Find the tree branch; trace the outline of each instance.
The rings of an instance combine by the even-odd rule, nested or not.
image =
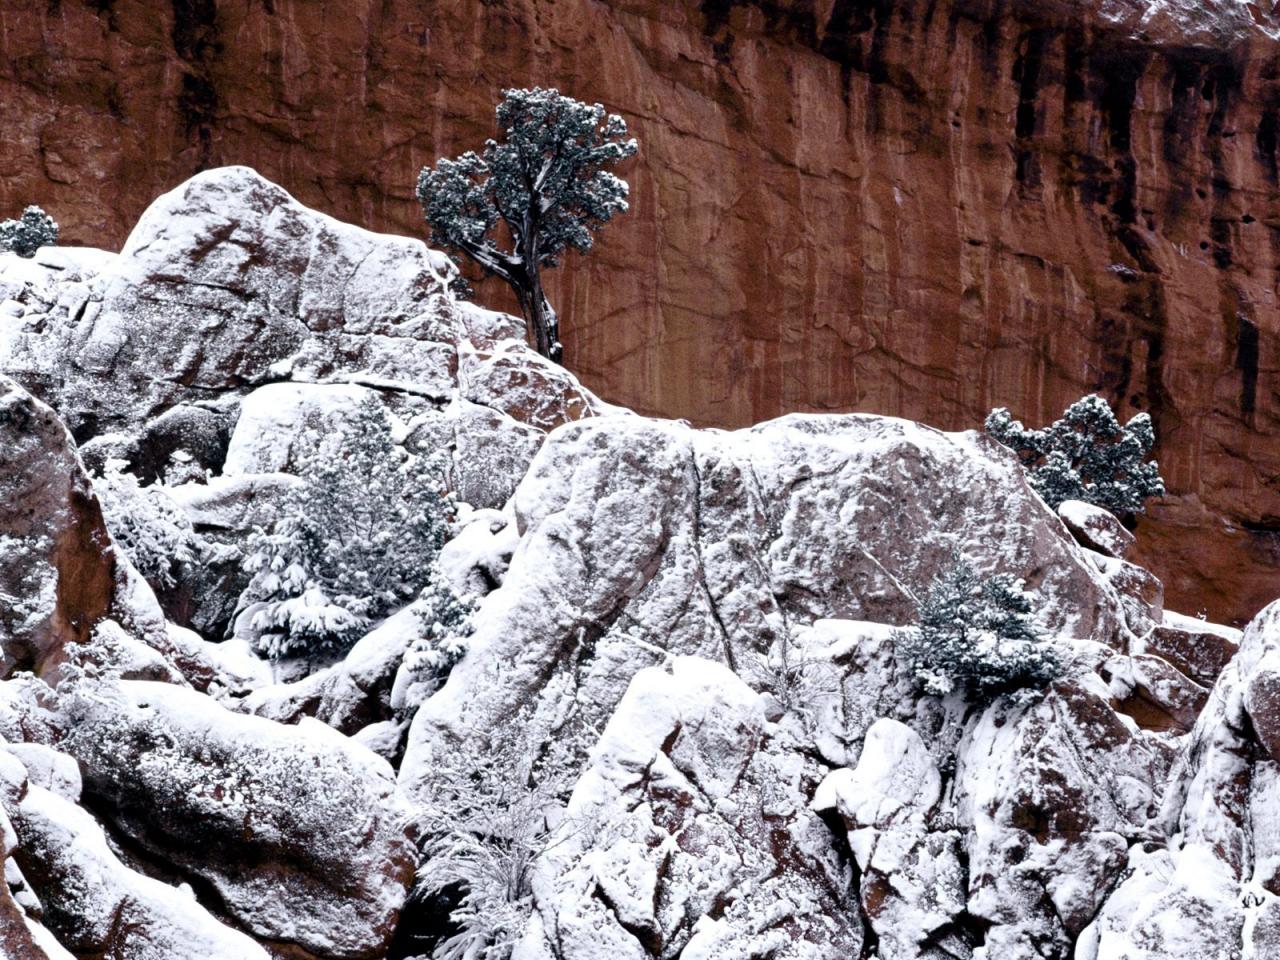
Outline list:
[[[517,283],[516,271],[520,264],[519,259],[503,252],[487,244],[481,244],[466,240],[458,240],[456,245],[484,269],[511,284]]]

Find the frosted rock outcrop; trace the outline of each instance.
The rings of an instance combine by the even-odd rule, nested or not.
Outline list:
[[[86,641],[95,623],[111,614],[116,598],[116,561],[96,499],[78,459],[72,439],[53,411],[6,377],[0,376],[0,449],[4,450],[3,472],[0,476],[0,592],[12,599],[0,605],[0,649],[4,676],[18,669],[37,670],[69,643]]]
[[[1103,508],[1077,500],[1068,500],[1058,505],[1057,512],[1070,531],[1083,546],[1117,559],[1122,559],[1135,540],[1134,535],[1123,526],[1115,516]]]
[[[6,452],[0,476],[0,592],[7,598],[0,609],[0,676],[28,669],[45,675],[66,660],[74,647],[103,666],[113,665],[118,671],[152,671],[179,682],[191,681],[204,688],[217,677],[217,669],[199,646],[176,643],[168,633],[155,594],[110,541],[97,499],[68,433],[53,411],[6,377],[0,376],[0,448]]]
[[[211,884],[228,914],[260,938],[298,945],[320,957],[351,960],[380,957],[391,936],[417,860],[407,832],[408,813],[395,794],[393,774],[387,762],[317,722],[305,718],[295,727],[229,712],[202,695],[168,684],[127,681],[114,685],[99,684],[59,690],[59,714],[68,732],[60,747],[76,758],[83,772],[85,791],[107,810],[114,825],[144,849]]]
[[[667,668],[648,668],[636,674],[573,792],[560,828],[537,866],[533,882],[534,916],[512,960],[558,960],[607,956],[640,960],[657,955],[693,958],[769,956],[794,960],[858,955],[864,942],[860,919],[839,906],[852,877],[831,843],[827,827],[806,805],[818,768],[776,740],[780,732],[768,726],[760,698],[725,666],[698,658],[676,657]]]
[[[220,464],[229,408],[223,399],[250,393],[230,441],[225,473],[239,475],[287,470],[299,417],[316,409],[316,396],[357,398],[363,385],[413,413],[446,407],[458,396],[455,444],[465,452],[500,436],[508,448],[496,464],[502,470],[523,470],[542,433],[561,423],[609,409],[562,368],[545,361],[524,344],[517,320],[453,299],[444,288],[455,269],[449,258],[412,238],[372,233],[314,212],[245,166],[205,171],[156,200],[140,219],[119,256],[88,258],[96,271],[86,279],[72,271],[43,271],[39,323],[0,322],[0,370],[9,372],[55,406],[79,437],[118,432],[133,439],[147,477],[162,475],[175,452],[202,467]],[[483,506],[500,506],[499,492],[487,492]],[[8,264],[0,278],[20,277],[19,267]],[[468,458],[464,471],[486,469]],[[478,476],[468,484],[482,494]]]
[[[552,433],[511,500],[521,538],[502,587],[488,596],[476,616],[472,652],[416,717],[401,782],[412,797],[417,779],[430,776],[430,751],[510,721],[517,705],[536,700],[562,734],[606,719],[634,673],[670,654],[697,655],[726,663],[745,674],[794,625],[833,616],[900,624],[912,620],[917,598],[961,546],[980,569],[1021,574],[1037,594],[1046,628],[1123,647],[1128,638],[1121,601],[1028,486],[1012,456],[971,434],[947,434],[889,418],[795,416],[734,433],[694,430],[680,424],[626,417],[592,418]]]
[[[111,849],[102,829],[86,811],[65,798],[27,781],[24,768],[11,754],[0,753],[0,802],[12,833],[12,854],[24,880],[40,892],[44,923],[57,940],[47,953],[16,953],[18,960],[48,956],[52,960],[70,956],[57,948],[64,947],[81,956],[102,956],[125,960],[267,960],[269,953],[249,937],[222,924],[197,903],[189,888],[185,891],[140,874],[126,866]],[[21,941],[6,938],[0,945],[4,951],[21,946]]]

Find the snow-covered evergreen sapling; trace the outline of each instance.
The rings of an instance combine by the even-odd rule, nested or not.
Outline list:
[[[125,461],[110,458],[104,465],[102,475],[93,479],[93,486],[101,505],[105,522],[113,540],[143,577],[158,591],[175,586],[175,574],[181,565],[197,562],[204,553],[204,545],[184,512],[164,491],[160,484],[142,487],[134,476],[126,470]]]
[[[393,442],[388,418],[379,401],[371,396],[361,403],[341,431],[306,438],[313,453],[302,456],[297,475],[305,482],[289,494],[271,531],[257,529],[248,543],[246,568],[253,576],[240,601],[261,652],[272,658],[304,654],[341,652],[374,621],[414,599],[429,578],[455,512],[452,497],[447,493],[444,466],[439,459],[412,456]]]
[[[1060,661],[1033,624],[1031,598],[1022,588],[1021,582],[1004,573],[980,577],[972,566],[957,553],[949,566],[937,578],[918,609],[918,624],[900,633],[900,648],[925,693],[942,696],[957,691],[980,704],[1006,693],[1020,698],[1053,681],[1061,672]]]
[[[1073,403],[1058,421],[1041,430],[1027,429],[1004,408],[996,408],[986,417],[985,428],[988,434],[1017,453],[1029,476],[1029,482],[1052,509],[1067,500],[1083,500],[1121,515],[1143,512],[1145,498],[1164,495],[1165,489],[1156,461],[1143,462],[1155,442],[1154,428],[1149,414],[1139,413],[1122,426],[1107,401],[1093,393]]]
[[[455,160],[443,158],[420,172],[416,190],[431,231],[431,242],[466,255],[488,274],[496,275],[513,288],[523,312],[529,338],[540,354],[559,363],[561,352],[557,318],[543,291],[540,268],[555,267],[568,247],[584,253],[593,247],[593,235],[616,214],[627,210],[628,184],[604,168],[636,154],[636,140],[626,138],[627,128],[621,116],[607,115],[600,104],[588,105],[549,89],[507,89],[495,112],[501,140],[487,140],[480,155],[469,150]],[[510,238],[510,248],[503,249],[493,234],[501,222]]]
[[[420,624],[420,633],[407,650],[401,666],[397,672],[391,696],[391,707],[399,715],[410,719],[416,710],[444,681],[454,666],[466,652],[473,629],[472,618],[476,605],[473,597],[455,592],[444,573],[436,566],[431,570],[425,585],[411,608]]]
[[[58,224],[38,206],[32,205],[27,207],[19,219],[10,219],[0,222],[0,248],[9,250],[24,258],[32,258],[40,247],[56,245],[59,234]]]

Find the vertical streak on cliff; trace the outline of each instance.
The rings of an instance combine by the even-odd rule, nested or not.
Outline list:
[[[184,65],[178,97],[178,112],[185,126],[188,137],[198,148],[197,171],[211,166],[212,150],[212,131],[217,118],[219,99],[210,69],[221,51],[218,30],[216,0],[172,0],[173,19],[171,38],[175,52]]]
[[[1255,411],[1259,353],[1259,331],[1253,321],[1241,314],[1237,314],[1237,339],[1236,366],[1241,372],[1241,393],[1240,404],[1242,412],[1251,423]]]
[[[1018,45],[1019,51],[1013,67],[1013,79],[1018,85],[1018,104],[1015,116],[1015,176],[1024,197],[1038,197],[1041,183],[1041,167],[1032,141],[1037,131],[1037,102],[1042,68],[1046,45],[1052,38],[1053,32],[1042,29],[1032,29],[1025,34]]]

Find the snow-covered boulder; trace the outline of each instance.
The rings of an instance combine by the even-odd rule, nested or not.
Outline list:
[[[197,902],[190,888],[178,889],[129,869],[113,852],[102,829],[88,813],[59,795],[27,781],[25,768],[10,753],[0,753],[0,805],[12,826],[14,841],[12,854],[24,881],[29,883],[43,910],[42,920],[61,945],[81,956],[107,957],[130,960],[267,960],[269,953],[249,937],[222,924]],[[7,956],[26,958],[30,954],[6,952],[17,944],[7,939],[1,944]]]
[[[1035,704],[1021,708],[997,701],[968,729],[956,752],[957,820],[967,833],[968,873],[968,913],[990,926],[985,937],[986,960],[1068,956],[1073,940],[1093,918],[1124,868],[1130,843],[1164,838],[1157,822],[1166,774],[1175,753],[1172,747],[1134,729],[1109,708],[1105,684],[1089,677],[1058,684]]]
[[[1058,505],[1057,512],[1067,528],[1082,546],[1111,557],[1122,559],[1135,540],[1134,536],[1109,510],[1078,500],[1067,500]]]
[[[1242,630],[1165,610],[1161,621],[1143,641],[1142,649],[1162,658],[1203,686],[1211,687],[1238,650],[1242,639]]]
[[[349,361],[349,369],[381,373],[382,354],[394,354],[395,374],[448,393],[455,352],[435,323],[421,319],[432,297],[441,296],[437,277],[452,269],[447,259],[414,239],[374,234],[315,213],[246,167],[226,167],[202,173],[156,200],[141,217],[117,259],[102,276],[103,290],[49,328],[59,343],[63,412],[74,421],[130,425],[179,401],[201,399],[200,394],[267,381],[289,367],[323,377]]]
[[[946,434],[900,420],[867,416],[789,417],[739,432],[698,431],[681,424],[628,417],[598,417],[563,426],[550,435],[509,505],[522,536],[502,586],[486,598],[476,616],[471,651],[415,719],[401,778],[410,797],[431,769],[417,758],[450,741],[501,728],[527,702],[571,728],[603,722],[637,670],[660,662],[665,653],[703,656],[745,669],[795,625],[830,616],[901,625],[914,619],[917,599],[961,547],[980,570],[1001,570],[1027,578],[1047,629],[1123,646],[1127,641],[1120,599],[1028,486],[1014,457],[973,434]]]
[[[461,500],[478,508],[499,508],[507,501],[526,472],[544,438],[542,430],[514,418],[504,411],[460,398],[441,411],[432,411],[414,419],[405,442],[407,448],[417,454],[450,453],[450,485]]]
[[[59,690],[60,714],[69,733],[61,746],[81,764],[85,790],[114,825],[149,854],[202,878],[216,891],[222,909],[257,937],[295,944],[320,958],[380,958],[391,936],[417,860],[407,833],[408,812],[394,793],[393,770],[383,760],[324,725],[305,718],[295,727],[229,712],[199,693],[167,684],[127,681],[116,684],[87,684]]]
[[[109,615],[116,599],[115,559],[99,507],[78,458],[73,441],[53,411],[6,377],[0,377],[0,449],[4,450],[4,468],[0,476],[0,594],[12,599],[0,605],[0,649],[5,676],[17,669],[37,669],[69,643],[86,641],[95,622]]]
[[[1243,957],[1260,958],[1272,956],[1269,951],[1242,953],[1245,912],[1240,905],[1238,884],[1221,862],[1193,847],[1170,850],[1139,843],[1129,851],[1124,881],[1104,903],[1097,918],[1080,934],[1074,960],[1177,960],[1194,957],[1198,960],[1239,960]]]
[[[333,432],[342,432],[344,425],[362,404],[375,395],[372,390],[353,384],[274,383],[258,388],[244,398],[230,441],[223,470],[224,477],[294,472],[301,458],[315,453],[318,439]]]
[[[666,669],[652,668],[637,673],[598,743],[533,878],[534,914],[512,960],[543,960],[596,957],[771,957],[792,960],[861,955],[862,921],[840,903],[852,877],[831,843],[830,830],[806,805],[818,774],[817,766],[773,740],[760,697],[723,665],[697,658],[678,657]]]
[[[238,412],[238,402],[233,398],[179,404],[167,409],[145,424],[137,441],[138,449],[134,456],[122,458],[136,463],[140,477],[146,481],[161,480],[173,486],[190,479],[204,479],[206,472],[222,473],[231,434]]]
[[[243,553],[249,537],[256,527],[270,527],[290,492],[303,482],[296,477],[282,472],[239,476],[212,477],[203,483],[190,482],[167,488],[166,492],[191,522],[193,531],[217,551],[205,554],[200,563],[181,566],[170,600],[174,616],[206,636],[219,638],[227,633],[237,611],[239,598],[251,576],[243,567]]]
[[[1239,655],[1222,670],[1198,722],[1178,751],[1157,817],[1151,819],[1159,834],[1130,847],[1125,875],[1077,943],[1075,960],[1174,960],[1191,955],[1209,960],[1271,957],[1280,943],[1280,767],[1271,752],[1280,720],[1276,701],[1269,694],[1275,649],[1280,645],[1280,604],[1273,604],[1256,617],[1244,633]]]
[[[8,252],[0,253],[0,366],[0,372],[11,375],[46,402],[59,394],[63,386],[64,343],[60,337],[51,336],[51,328],[79,315],[92,300],[100,300],[105,281],[118,259],[117,254],[97,249],[58,246],[41,248],[33,259],[24,258]]]
[[[167,474],[173,454],[189,457],[195,471],[218,468],[236,395],[279,381],[360,383],[398,401],[443,408],[456,396],[544,432],[558,424],[609,410],[565,370],[527,348],[519,320],[452,299],[445,286],[455,269],[448,257],[413,238],[373,233],[312,211],[247,167],[233,166],[204,171],[156,200],[140,218],[119,256],[84,257],[77,268],[44,266],[41,259],[71,255],[42,251],[37,263],[0,261],[0,300],[13,302],[15,311],[0,317],[0,372],[8,372],[55,406],[79,436],[117,432],[136,441],[138,468],[147,479]],[[475,423],[478,444],[495,431],[495,423]],[[262,472],[237,460],[233,472]],[[503,430],[510,447],[518,431]]]
[[[423,627],[414,606],[410,605],[393,614],[359,640],[340,661],[297,681],[261,687],[237,703],[237,709],[285,723],[295,723],[303,716],[314,717],[350,736],[366,726],[391,719],[391,694],[395,677],[412,642],[422,634]]]
[[[492,509],[483,509],[470,512],[461,512],[458,521],[458,531],[443,547],[436,563],[457,594],[482,597],[501,585],[506,575],[514,551],[519,542],[519,535],[515,524],[509,516]]]
[[[1141,637],[1151,632],[1163,620],[1164,585],[1154,574],[1142,567],[1124,560],[1092,552],[1089,555],[1098,570],[1120,598],[1126,625],[1133,637]],[[1131,639],[1128,649],[1137,649]]]
[[[114,665],[126,673],[143,660],[161,675],[182,683],[184,674],[204,672],[206,664],[187,658],[169,642],[162,613],[153,592],[110,541],[100,507],[71,438],[52,410],[7,378],[0,376],[0,448],[6,452],[0,475],[0,592],[6,599],[0,609],[0,677],[23,669],[45,674],[67,660],[71,646],[82,647],[81,655],[97,654],[99,666],[109,666],[112,652],[126,655]]]
[[[986,938],[987,960],[998,957],[1067,956],[1072,941],[1093,918],[1124,866],[1129,843],[1162,837],[1155,823],[1173,750],[1129,727],[1090,684],[1061,684],[1031,708],[994,704],[966,735],[957,752],[958,818],[969,833],[969,913],[991,925]]]
[[[1270,605],[1257,615],[1245,630],[1237,659],[1240,674],[1244,684],[1244,703],[1259,741],[1273,760],[1280,760],[1280,600]]]
[[[530,350],[521,338],[499,341],[487,349],[461,349],[459,374],[463,397],[472,403],[500,411],[517,421],[545,431],[586,417],[630,412],[602,402],[582,386],[568,370]]]

